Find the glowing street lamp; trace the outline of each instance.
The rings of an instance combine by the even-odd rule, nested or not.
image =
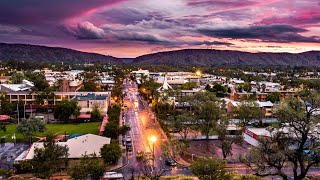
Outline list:
[[[201,76],[202,72],[199,70],[197,70],[196,73],[197,76]]]
[[[153,148],[152,152],[153,150],[153,167],[156,167],[154,166],[155,158],[155,154],[154,147],[155,143],[157,140],[156,136],[152,136],[150,137],[150,141],[152,144]]]

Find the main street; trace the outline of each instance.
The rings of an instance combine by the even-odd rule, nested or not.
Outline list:
[[[165,135],[162,131],[159,125],[154,118],[155,117],[147,103],[143,101],[138,92],[137,84],[131,84],[128,80],[124,86],[124,91],[127,95],[123,103],[128,107],[124,111],[124,116],[125,124],[128,124],[131,128],[130,134],[132,141],[133,147],[133,151],[128,154],[129,158],[128,163],[121,171],[127,179],[131,176],[132,169],[134,169],[134,175],[143,175],[141,169],[141,165],[135,156],[137,152],[149,152],[151,155],[153,152],[153,145],[150,139],[153,135],[157,138],[154,144],[154,153],[155,157],[154,166],[154,171],[165,171],[164,175],[173,175],[182,174],[189,175],[191,174],[188,168],[179,165],[172,167],[165,165],[165,161],[166,157],[163,156],[161,149],[161,143],[167,140]],[[152,168],[152,160],[149,161],[150,168]]]
[[[147,103],[141,97],[138,92],[138,89],[135,83],[131,83],[131,81],[127,81],[124,85],[124,91],[128,95],[125,97],[124,104],[128,107],[124,111],[124,116],[125,124],[127,124],[132,128],[128,135],[130,135],[132,140],[133,148],[132,152],[128,152],[128,164],[123,168],[119,172],[123,173],[125,179],[129,179],[133,171],[135,176],[139,175],[143,175],[141,168],[141,165],[135,156],[137,152],[148,152],[152,154],[153,150],[152,144],[150,141],[150,136],[155,136],[157,139],[154,145],[155,163],[154,161],[155,171],[165,170],[164,175],[168,175],[172,176],[180,174],[187,175],[192,175],[189,169],[185,167],[179,165],[172,167],[165,165],[165,157],[164,157],[160,147],[161,143],[167,140],[159,125],[155,119],[153,114],[150,108]],[[236,171],[242,174],[247,174],[247,168],[243,166],[239,166],[228,164],[228,170],[232,171]],[[320,167],[313,167],[309,169],[308,175],[319,175]],[[282,170],[287,174],[292,175],[292,167],[286,167]],[[281,179],[278,177],[268,177],[271,179]],[[150,169],[152,166],[152,161],[149,161]]]

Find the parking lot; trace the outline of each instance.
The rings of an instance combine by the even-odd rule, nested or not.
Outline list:
[[[0,169],[9,169],[13,167],[14,160],[25,150],[28,148],[28,144],[16,143],[18,144],[10,143],[2,143],[4,144],[0,144]]]

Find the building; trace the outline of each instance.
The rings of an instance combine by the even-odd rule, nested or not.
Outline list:
[[[97,95],[93,93],[89,93],[85,95],[78,95],[71,99],[78,101],[78,107],[79,105],[81,109],[80,112],[82,113],[86,113],[92,111],[92,109],[96,106],[98,106],[102,111],[102,112],[106,114],[108,110],[109,101],[107,100],[109,99],[108,95]]]
[[[82,81],[78,80],[72,80],[64,78],[59,80],[58,79],[59,85],[59,91],[62,92],[74,92],[79,90],[82,86]]]
[[[255,97],[258,101],[263,102],[267,100],[268,94],[269,93],[264,93],[257,91],[259,92],[239,92],[233,91],[230,95],[230,99],[236,101],[240,101],[244,99],[247,99],[251,96],[255,96]]]
[[[149,78],[149,71],[148,70],[144,70],[140,69],[137,71],[132,71],[131,74],[136,77],[137,80],[140,80],[142,76]]]
[[[74,97],[79,96],[85,96],[88,94],[94,94],[98,96],[106,96],[107,98],[108,103],[107,104],[109,103],[111,95],[111,92],[54,92],[53,95],[54,93],[53,99],[48,99],[48,104],[51,105],[55,105],[61,101],[64,100],[72,100]],[[24,103],[25,105],[34,104],[38,95],[36,93],[32,93],[28,91],[20,91],[16,92],[6,92],[2,94],[12,103],[15,103],[19,101],[25,102]]]
[[[31,82],[27,80],[23,80],[21,84],[1,84],[0,87],[0,91],[3,92],[30,92],[34,86],[35,85]]]
[[[10,76],[0,76],[0,84],[7,84],[10,80]]]
[[[58,145],[65,146],[68,148],[68,158],[69,160],[74,159],[79,159],[85,155],[97,154],[97,157],[101,157],[100,150],[105,144],[110,144],[111,140],[111,138],[96,135],[92,134],[87,134],[85,135],[80,136],[70,139],[69,139],[65,142],[57,142]],[[35,154],[35,149],[38,148],[43,148],[44,143],[42,142],[36,142],[32,144],[32,146],[21,154],[15,159],[15,163],[18,163],[22,161],[29,160],[33,159]]]
[[[273,108],[274,104],[269,101],[264,102],[256,101],[256,105],[260,107],[262,114],[264,118],[272,118],[273,116]],[[241,104],[242,103],[238,101],[228,100],[226,103],[226,108],[227,112],[232,112],[232,110],[236,107],[240,106]]]

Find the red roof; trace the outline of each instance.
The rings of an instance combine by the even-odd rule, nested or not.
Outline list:
[[[0,115],[0,121],[4,121],[10,119],[11,119],[11,117],[7,115]]]

